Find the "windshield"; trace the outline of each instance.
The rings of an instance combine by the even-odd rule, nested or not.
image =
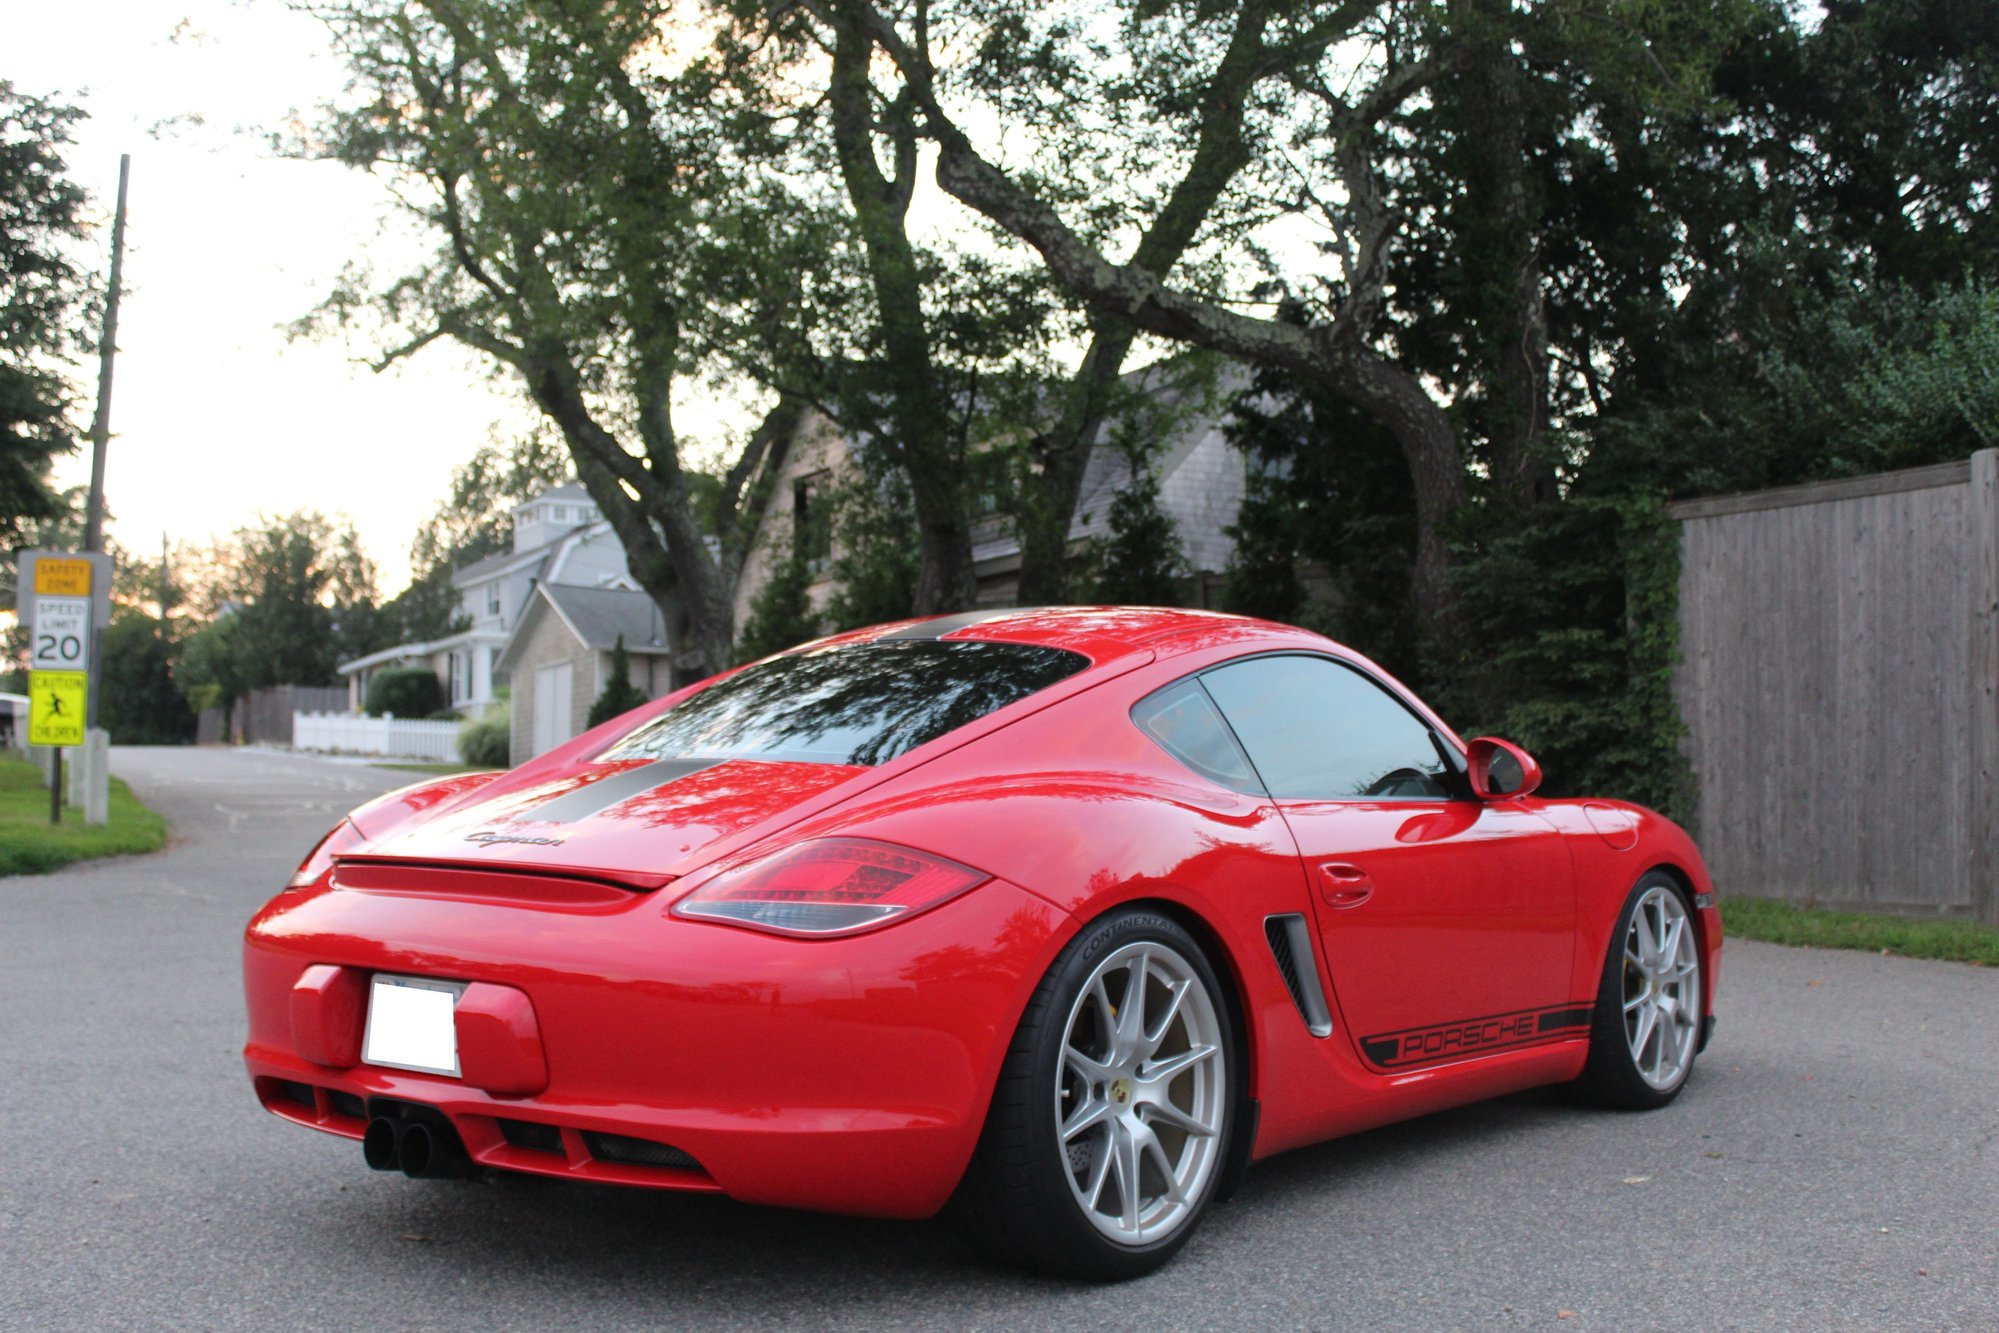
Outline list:
[[[1031,645],[977,641],[928,640],[856,644],[768,660],[698,693],[620,740],[603,758],[751,758],[866,766],[878,765],[1087,668],[1089,660],[1075,652]]]

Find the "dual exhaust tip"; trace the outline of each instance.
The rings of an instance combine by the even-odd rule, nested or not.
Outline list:
[[[362,1141],[364,1160],[370,1168],[381,1171],[401,1170],[408,1178],[455,1178],[470,1175],[473,1166],[455,1130],[447,1122],[378,1115],[369,1120]]]

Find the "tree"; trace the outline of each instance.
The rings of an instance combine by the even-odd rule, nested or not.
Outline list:
[[[386,176],[438,249],[418,270],[377,280],[355,269],[307,328],[372,320],[386,366],[444,338],[465,345],[512,372],[566,444],[580,480],[624,544],[633,575],[667,615],[680,680],[704,677],[730,661],[732,590],[762,498],[750,475],[781,461],[802,404],[782,398],[721,480],[705,526],[673,416],[673,392],[700,369],[715,236],[761,238],[785,258],[765,268],[782,284],[805,267],[779,193],[732,155],[718,119],[707,114],[718,93],[714,70],[700,62],[676,65],[667,4],[654,0],[593,7],[538,0],[500,7],[459,0],[358,0],[340,5],[302,5],[323,17],[353,74],[351,101],[332,115],[313,151]]]
[[[120,607],[100,640],[102,664],[98,685],[97,721],[110,733],[112,744],[180,744],[192,739],[195,720],[174,677],[175,645],[163,634],[160,620],[137,611]]]
[[[370,716],[415,719],[429,718],[447,708],[442,686],[435,673],[426,667],[412,666],[378,671],[370,681],[363,709]]]
[[[535,431],[509,443],[494,438],[452,471],[450,493],[421,524],[411,549],[413,577],[410,586],[382,607],[388,636],[405,643],[438,639],[462,627],[458,594],[450,579],[454,571],[483,558],[512,549],[512,508],[547,489],[570,479],[571,464],[566,450],[546,433]]]
[[[630,660],[623,634],[618,634],[611,654],[604,687],[588,712],[585,726],[593,727],[631,710],[646,702],[648,697],[630,679]]]
[[[79,329],[93,293],[88,280],[71,258],[71,247],[88,234],[83,212],[89,196],[69,178],[63,152],[83,111],[56,101],[18,92],[12,83],[0,79],[0,544],[13,545],[24,521],[54,518],[63,505],[46,480],[53,457],[75,447],[68,418],[72,396],[60,373],[87,338]]]
[[[1218,261],[1226,270],[1264,269],[1263,295],[1299,302],[1307,318],[1256,317],[1189,278],[1113,254],[1038,171],[1047,160],[1104,160],[1091,132],[1107,128],[1074,119],[1053,126],[1032,166],[1014,169],[968,134],[962,106],[992,48],[966,40],[938,49],[927,40],[925,7],[912,30],[866,0],[826,0],[858,15],[906,80],[912,102],[939,151],[937,178],[944,191],[1035,248],[1057,278],[1095,311],[1159,336],[1212,348],[1289,374],[1351,403],[1395,438],[1408,472],[1416,515],[1410,592],[1426,642],[1447,657],[1455,643],[1449,525],[1474,495],[1468,456],[1480,456],[1495,494],[1551,497],[1546,394],[1544,303],[1553,285],[1541,258],[1552,212],[1532,185],[1546,176],[1545,140],[1577,141],[1608,106],[1640,118],[1681,113],[1702,99],[1706,65],[1734,28],[1736,5],[1718,0],[1626,7],[1613,14],[1602,4],[1518,9],[1503,0],[1467,0],[1449,5],[1317,4],[1283,6],[1284,60],[1260,51],[1244,93],[1259,109],[1229,189],[1270,201],[1261,216],[1239,205]],[[1458,300],[1433,285],[1403,286],[1395,266],[1409,220],[1395,204],[1424,185],[1412,173],[1442,169],[1458,202],[1455,218],[1490,217],[1468,295]],[[1307,218],[1327,236],[1314,263],[1292,263],[1257,238],[1257,228],[1283,217]],[[1140,62],[1145,39],[1172,7],[1137,3],[1121,8],[1116,59]],[[1098,30],[1047,19],[1035,38],[1085,61]],[[1441,307],[1454,356],[1424,358],[1421,323]],[[1149,175],[1111,205],[1146,215]],[[1247,0],[1198,11],[1247,21],[1264,7]],[[980,119],[1013,125],[1004,103],[973,102]],[[1215,125],[1226,108],[1216,101],[1192,119],[1198,130]],[[940,67],[937,49],[958,58]]]
[[[752,600],[748,618],[742,628],[737,645],[737,660],[752,661],[810,640],[819,634],[819,617],[808,594],[813,578],[812,567],[796,541],[787,533],[782,559],[774,562],[774,572]]]
[[[229,669],[209,668],[211,679],[242,692],[279,684],[319,685],[335,683],[338,662],[385,646],[367,637],[373,621],[374,574],[349,521],[330,519],[312,511],[300,511],[239,530],[232,542],[218,553],[216,574],[209,590],[218,624],[227,620],[226,652],[234,659]]]
[[[842,400],[843,422],[888,446],[906,476],[921,540],[914,608],[918,613],[967,607],[973,595],[966,482],[973,471],[967,445],[1008,455],[997,510],[1013,524],[1021,542],[1019,596],[1026,601],[1059,601],[1073,595],[1069,539],[1088,459],[1135,400],[1121,375],[1142,331],[1127,314],[1104,306],[1059,308],[1038,261],[1024,263],[1019,242],[1004,228],[973,229],[971,246],[916,245],[908,223],[922,138],[936,130],[922,87],[906,67],[898,84],[882,66],[880,17],[863,5],[824,3],[798,6],[732,5],[758,37],[793,53],[782,78],[763,69],[748,78],[765,87],[788,81],[818,91],[812,72],[823,68],[834,158],[850,209],[878,323],[863,359],[878,405]],[[1015,5],[969,0],[949,6],[916,6],[914,48],[927,57],[930,31],[980,54],[960,75],[960,85],[1060,148],[1034,163],[1037,179],[1081,210],[1081,226],[1097,244],[1130,246],[1130,266],[1158,278],[1186,264],[1246,161],[1255,84],[1338,36],[1333,26],[1288,23],[1284,4],[1253,3],[1225,13],[1161,6],[1140,7],[1151,31],[1114,56],[1066,12],[1035,19]],[[1131,209],[1127,181],[1163,202]],[[1100,129],[1108,147],[1085,143],[1073,130],[1084,124]],[[1066,343],[1083,349],[1072,361],[1057,348]]]
[[[234,736],[234,707],[252,688],[247,679],[248,665],[238,645],[239,616],[232,610],[224,612],[187,637],[181,644],[178,679],[185,692],[189,708],[197,715],[211,708],[219,709],[223,717],[222,737],[226,740]]]

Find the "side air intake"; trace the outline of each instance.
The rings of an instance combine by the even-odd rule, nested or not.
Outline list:
[[[1328,1037],[1334,1028],[1319,977],[1308,924],[1301,914],[1282,914],[1266,917],[1266,936],[1276,965],[1309,1031],[1316,1037]]]

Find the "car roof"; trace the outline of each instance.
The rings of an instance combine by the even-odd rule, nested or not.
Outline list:
[[[1115,606],[1057,606],[989,609],[896,622],[837,635],[807,646],[808,651],[854,643],[910,641],[983,641],[1025,643],[1080,652],[1099,665],[1143,648],[1175,653],[1214,643],[1262,640],[1275,637],[1324,643],[1319,637],[1289,626],[1247,617],[1197,609]]]

